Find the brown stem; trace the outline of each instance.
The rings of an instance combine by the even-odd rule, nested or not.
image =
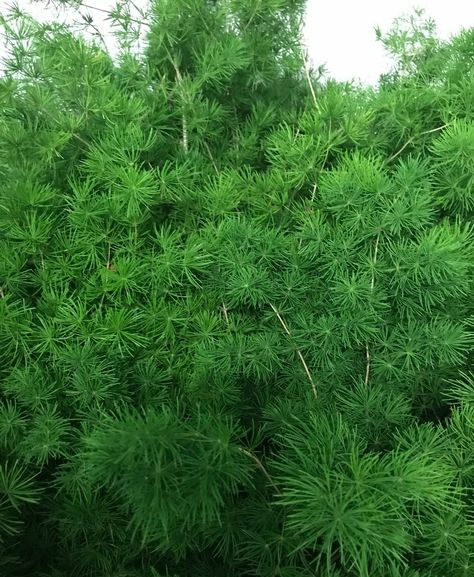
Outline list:
[[[183,133],[182,142],[183,148],[185,152],[188,152],[188,137],[187,120],[183,111],[182,118],[182,135]],[[170,60],[175,70],[176,75],[178,83],[178,87],[182,82],[182,76],[178,67],[174,59],[167,49]]]
[[[207,142],[205,140],[204,142],[204,146],[205,146],[212,164],[215,172],[217,173],[215,174],[219,174],[219,171],[216,164],[209,146]]]
[[[308,63],[306,58],[307,57],[303,56],[304,65],[306,78],[309,86],[310,90],[316,109],[319,111],[320,109],[316,96],[314,88],[312,84],[310,76]]]
[[[257,466],[259,468],[278,494],[281,495],[281,491],[271,477],[268,472],[259,458],[250,451],[244,448],[240,447],[239,446],[239,450],[253,460]]]
[[[222,310],[223,308],[224,316],[225,316],[226,324],[229,325],[229,320],[227,312],[228,309],[227,308],[225,305],[225,303],[223,303]]]
[[[442,126],[429,130],[420,133],[419,135],[413,136],[393,155],[385,162],[389,163],[390,162],[399,156],[405,149],[408,146],[413,142],[416,137],[416,136],[420,136],[428,134],[439,131],[449,126],[449,123],[447,123]]]
[[[317,397],[317,393],[316,386],[312,377],[311,373],[305,360],[300,350],[298,348],[296,351],[299,358],[303,366],[307,376],[310,382],[315,398]],[[283,327],[287,335],[291,338],[291,333],[288,327],[283,319],[280,314],[274,306],[274,305],[270,303],[271,308],[272,308]]]
[[[364,383],[367,387],[369,381],[371,364],[371,357],[368,342],[366,345],[366,369]],[[380,238],[380,232],[377,236],[375,245],[373,265],[375,266],[377,259],[378,250]],[[372,292],[375,284],[375,268],[372,271],[371,283],[370,286]]]

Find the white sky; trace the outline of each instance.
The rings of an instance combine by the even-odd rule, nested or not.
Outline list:
[[[357,0],[307,0],[307,10],[305,30],[305,38],[308,51],[314,65],[325,64],[329,74],[339,80],[359,79],[363,82],[374,84],[382,72],[387,71],[390,65],[381,44],[375,41],[374,27],[379,25],[383,32],[389,29],[393,19],[405,13],[411,13],[413,8],[425,8],[427,16],[434,18],[437,24],[439,37],[447,38],[464,27],[474,26],[474,0]],[[48,12],[38,3],[33,4],[28,0],[16,0],[20,8],[41,19],[49,14],[57,20],[57,13],[51,8]],[[88,10],[94,16],[94,23],[106,37],[108,25],[104,20],[104,14],[94,10]],[[85,0],[86,4],[104,9],[114,5],[116,0]],[[4,14],[11,0],[0,0],[0,13]],[[144,7],[148,4],[147,0],[135,0],[136,5]],[[68,12],[63,10],[61,19],[67,17]]]
[[[463,27],[468,28],[474,26],[474,0],[308,0],[305,36],[309,53],[315,65],[326,62],[326,68],[337,80],[351,80],[354,76],[365,82],[375,83],[381,73],[387,71],[390,65],[380,43],[375,41],[374,27],[378,26],[384,31],[390,29],[393,20],[405,13],[412,13],[414,8],[424,8],[427,16],[436,21],[439,37],[447,39]]]

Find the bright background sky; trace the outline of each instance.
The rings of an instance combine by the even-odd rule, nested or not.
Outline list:
[[[350,80],[355,77],[369,83],[375,83],[382,72],[386,71],[390,64],[380,43],[375,41],[374,27],[378,26],[384,31],[390,29],[393,20],[405,13],[413,13],[413,8],[423,8],[427,16],[435,20],[439,37],[445,39],[456,33],[463,27],[468,28],[474,26],[474,0],[308,0],[305,35],[307,47],[315,65],[326,62],[326,67],[331,75],[339,80]]]
[[[427,15],[436,21],[438,28],[438,35],[442,38],[447,38],[464,27],[474,26],[474,0],[396,0],[392,2],[387,0],[307,0],[307,11],[305,29],[305,39],[309,54],[315,67],[325,63],[328,74],[339,80],[359,79],[365,83],[375,84],[380,74],[388,70],[390,63],[385,54],[381,44],[375,41],[374,27],[378,26],[384,31],[389,29],[393,20],[404,13],[411,13],[414,7],[425,9]],[[46,10],[41,4],[33,3],[28,0],[16,0],[20,8],[41,19],[50,14],[50,18],[58,19],[57,12],[53,9]],[[94,23],[106,38],[109,26],[104,19],[106,15],[95,10],[88,10],[94,18]],[[106,9],[115,4],[115,0],[85,0],[85,4]],[[0,0],[0,13],[5,13],[6,8],[13,0]],[[62,10],[60,19],[67,19],[74,12]],[[144,7],[149,3],[145,0],[135,0],[135,4]]]

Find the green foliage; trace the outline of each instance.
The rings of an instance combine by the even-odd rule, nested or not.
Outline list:
[[[34,477],[29,476],[27,469],[19,464],[17,460],[12,465],[11,461],[6,461],[0,468],[0,508],[1,512],[0,517],[0,538],[3,542],[5,535],[14,535],[20,532],[22,523],[21,506],[28,504],[36,504],[39,500],[39,489],[35,486]]]
[[[2,575],[41,577],[249,576],[270,577],[468,577],[474,575],[474,494],[473,263],[473,31],[465,30],[448,42],[437,40],[434,24],[419,13],[396,21],[391,31],[377,36],[396,60],[375,90],[326,80],[306,66],[301,39],[303,0],[154,0],[146,13],[123,1],[109,14],[121,50],[114,56],[63,25],[38,23],[13,6],[0,20],[8,42],[0,88],[0,560]],[[59,0],[54,3],[76,7],[97,37],[93,19],[79,0]]]
[[[318,562],[323,559],[330,574],[335,552],[339,550],[340,562],[348,569],[359,575],[369,575],[383,566],[396,567],[402,564],[405,556],[412,547],[423,515],[450,509],[451,500],[457,498],[453,486],[455,472],[440,458],[433,455],[420,444],[413,444],[408,448],[399,447],[382,455],[366,454],[364,443],[341,419],[313,417],[308,423],[298,422],[287,427],[282,434],[283,453],[276,466],[283,488],[280,502],[288,511],[287,530],[298,537],[298,548],[312,550]]]

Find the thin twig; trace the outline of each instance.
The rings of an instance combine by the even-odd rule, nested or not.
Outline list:
[[[204,146],[205,146],[212,164],[216,174],[219,174],[219,171],[216,164],[211,151],[207,142],[204,139]]]
[[[300,350],[298,349],[297,348],[297,353],[302,363],[304,368],[312,387],[315,398],[317,397],[317,392],[316,387],[311,374],[303,356]]]
[[[139,8],[133,0],[129,0],[130,5],[143,17],[147,17],[149,15],[149,11],[148,13],[144,12],[141,8]],[[146,23],[145,21],[144,23]]]
[[[365,374],[364,385],[367,386],[369,381],[371,364],[371,359],[369,347],[367,342],[366,347],[366,370]]]
[[[308,63],[306,58],[303,54],[303,59],[306,77],[312,96],[315,106],[318,111],[320,111],[320,109],[316,96],[313,85],[312,84],[310,76]]]
[[[184,111],[182,114],[182,131],[183,135],[182,142],[184,151],[188,153],[188,136],[187,121]],[[175,70],[178,82],[178,86],[182,84],[182,76],[178,67],[174,59],[171,55],[167,49],[168,55]]]
[[[262,463],[259,458],[250,451],[244,448],[240,447],[239,446],[239,450],[246,455],[251,458],[262,472],[269,482],[273,487],[278,494],[281,495],[281,491],[280,490]]]
[[[72,136],[75,137],[75,138],[86,146],[88,147],[92,145],[91,144],[82,138],[82,137],[75,133],[72,133]]]
[[[108,250],[106,267],[105,267],[107,271],[112,270],[111,257],[111,243],[112,242],[108,241]],[[101,313],[105,298],[105,291],[103,291],[101,297],[98,308],[99,312]],[[108,276],[106,276],[106,279],[108,279]]]
[[[289,329],[280,314],[274,306],[274,305],[270,303],[270,305],[273,310],[277,316],[284,329],[288,336],[291,336]]]
[[[330,147],[329,142],[326,148],[325,155],[320,168],[320,173],[324,168],[328,158],[329,152],[331,147]],[[320,111],[318,103],[316,101],[316,97],[310,80],[308,70],[307,73],[307,78],[310,85],[313,96],[317,110]],[[315,182],[313,188],[311,196],[311,203],[313,203],[315,199],[318,184],[319,183]],[[331,135],[332,125],[332,121],[329,117],[329,125],[328,136],[330,140]],[[320,142],[320,138],[318,138],[318,145]],[[305,62],[305,69],[306,67],[306,60]]]
[[[85,23],[84,26],[89,26],[94,30],[96,34],[99,38],[106,52],[108,51],[108,48],[104,38],[97,26],[93,23],[92,16],[91,16],[87,14],[85,15],[83,14],[81,15]],[[90,20],[86,17],[90,16]]]
[[[109,16],[111,15],[111,11],[106,9],[100,8],[96,6],[92,6],[81,2],[81,6],[89,9],[96,10],[103,13],[107,14]],[[129,15],[128,14],[128,19],[132,22],[136,23],[141,25],[150,26],[147,22],[143,20],[139,20]]]
[[[90,143],[85,140],[79,135],[74,132],[70,134],[87,147],[91,146],[91,143]],[[60,122],[49,110],[43,107],[42,106],[39,110],[42,112],[46,113],[51,119],[58,123]]]
[[[326,149],[325,156],[323,162],[321,166],[321,170],[323,170],[328,158],[330,149],[331,148],[329,144],[328,145]],[[331,137],[332,125],[332,120],[333,119],[329,118],[329,127],[328,134],[329,138]]]
[[[329,143],[326,148],[325,155],[321,165],[319,173],[320,171],[321,173],[326,164],[329,155],[330,147]],[[315,199],[318,184],[319,183],[315,182],[312,192],[311,197],[311,202],[313,203]],[[328,133],[329,139],[331,136],[332,124],[331,117],[329,120],[329,128]],[[319,138],[318,140],[318,145],[319,143]]]
[[[107,269],[109,269],[111,265],[111,243],[109,240],[108,244],[108,248],[107,263]]]
[[[390,162],[399,156],[405,149],[408,146],[414,141],[416,137],[428,134],[439,131],[449,126],[450,124],[451,123],[447,123],[442,126],[429,130],[422,132],[419,134],[411,137],[399,150],[386,161],[388,163]]]
[[[377,257],[379,244],[380,240],[380,231],[377,236],[375,245],[374,254],[373,264],[374,268],[372,270],[371,282],[370,286],[372,292],[375,284],[375,265],[377,261]],[[366,369],[364,383],[367,387],[369,380],[371,364],[371,357],[368,342],[366,345]]]
[[[312,387],[315,398],[317,397],[317,393],[316,386],[312,377],[311,373],[305,360],[300,350],[296,349],[297,354],[303,366]],[[287,335],[291,338],[291,333],[284,320],[280,314],[274,306],[270,303],[271,308],[272,308],[283,327]]]
[[[245,25],[242,31],[243,35],[246,32],[253,20],[257,13],[259,6],[259,4],[261,3],[257,2],[254,10],[249,19]]]
[[[227,312],[228,309],[227,308],[225,305],[224,301],[223,303],[222,310],[223,310],[227,326],[228,324],[229,326],[229,320]]]
[[[92,6],[85,3],[81,2],[81,6],[86,8],[95,10],[108,14],[110,13],[110,11],[96,6]]]
[[[375,245],[374,256],[373,265],[375,266],[377,259],[378,250],[380,239],[380,231],[377,236]],[[375,289],[374,288],[375,280],[375,269],[372,270],[371,286],[371,290]]]
[[[183,148],[185,152],[188,152],[188,139],[187,122],[185,114],[184,115],[184,111],[182,115],[183,133]]]

